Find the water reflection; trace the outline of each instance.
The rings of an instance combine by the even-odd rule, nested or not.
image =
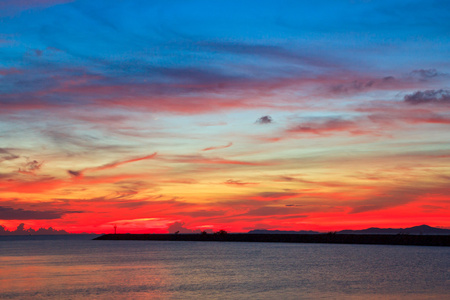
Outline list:
[[[367,299],[396,299],[400,298],[417,299],[443,299],[450,294],[450,254],[447,248],[427,247],[344,245],[228,243],[174,242],[110,241],[50,241],[29,241],[1,242],[0,255],[0,298],[21,299],[31,298],[52,299],[196,299],[200,298],[241,299],[314,299],[318,298]]]

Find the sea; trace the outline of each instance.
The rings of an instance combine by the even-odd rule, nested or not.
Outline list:
[[[70,235],[66,236],[0,236],[0,299],[277,299],[450,299],[450,247],[372,245],[259,243],[235,242],[132,241],[112,241],[92,240],[93,235]]]

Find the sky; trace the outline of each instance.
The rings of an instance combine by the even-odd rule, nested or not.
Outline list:
[[[303,230],[336,230],[375,227],[409,227],[423,224],[450,229],[450,3],[445,0],[397,0],[238,1],[2,0],[0,7],[0,224],[10,231],[23,223],[32,228],[50,227],[74,233],[112,231],[138,233],[164,233],[176,228],[182,232],[215,231],[244,232],[254,229]]]

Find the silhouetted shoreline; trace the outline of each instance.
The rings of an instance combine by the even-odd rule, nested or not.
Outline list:
[[[240,234],[226,234],[222,235],[214,234],[107,234],[96,238],[93,240],[138,240],[161,241],[188,241],[211,242],[258,242],[281,243],[318,243],[341,244],[368,244],[391,245],[437,246],[450,246],[450,235],[414,235],[400,234],[396,235],[358,234],[337,234],[333,233],[319,234],[253,234],[244,233]]]

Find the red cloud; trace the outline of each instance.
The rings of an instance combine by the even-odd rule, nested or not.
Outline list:
[[[226,145],[222,146],[210,147],[202,149],[202,151],[206,151],[215,150],[227,148],[232,146],[234,144],[231,142]]]

